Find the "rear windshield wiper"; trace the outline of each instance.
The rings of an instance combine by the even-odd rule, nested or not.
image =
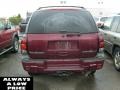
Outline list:
[[[68,33],[68,31],[62,30],[58,32],[62,33]]]

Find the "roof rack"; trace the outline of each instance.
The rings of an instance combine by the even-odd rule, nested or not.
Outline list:
[[[36,10],[44,9],[42,8],[46,8],[59,7],[74,7],[78,8],[85,9],[84,7],[80,6],[48,6],[44,7],[40,7]]]

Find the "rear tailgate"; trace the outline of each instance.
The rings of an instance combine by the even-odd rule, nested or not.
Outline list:
[[[98,39],[98,33],[93,33],[91,34],[28,34],[27,38],[28,46],[28,51],[29,51],[28,53],[31,58],[38,59],[67,59],[80,58],[84,58],[95,57],[97,53],[99,45],[97,44],[99,44]]]

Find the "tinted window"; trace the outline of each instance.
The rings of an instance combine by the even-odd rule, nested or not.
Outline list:
[[[116,31],[117,28],[120,20],[120,17],[118,16],[116,16],[113,21],[111,27],[111,31]]]
[[[26,33],[58,33],[63,32],[74,33],[78,32],[76,33],[87,33],[98,32],[97,29],[96,25],[94,21],[94,20],[89,12],[81,10],[45,10],[43,11],[36,11],[32,16],[32,18],[31,18],[27,28],[28,32]]]

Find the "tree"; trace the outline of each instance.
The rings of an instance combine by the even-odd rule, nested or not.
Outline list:
[[[9,21],[15,25],[18,25],[21,21],[22,19],[20,14],[19,14],[16,16],[9,17]]]

